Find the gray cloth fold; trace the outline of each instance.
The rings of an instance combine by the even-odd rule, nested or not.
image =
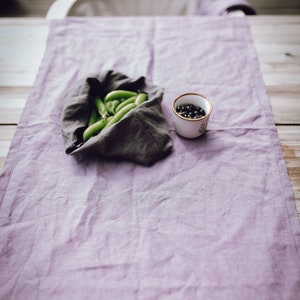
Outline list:
[[[65,144],[65,150],[67,154],[82,155],[86,155],[95,154],[103,157],[127,159],[143,165],[151,165],[165,156],[172,150],[172,140],[169,134],[169,128],[160,106],[163,96],[163,89],[152,84],[146,81],[145,77],[140,77],[136,79],[132,79],[121,73],[110,70],[99,74],[92,74],[81,79],[64,94],[63,99],[64,102],[62,110],[62,132]],[[131,111],[127,114],[117,123],[104,130],[84,143],[82,138],[83,132],[87,126],[91,110],[90,102],[96,95],[103,99],[108,92],[118,89],[134,91],[142,91],[148,93],[148,100]]]

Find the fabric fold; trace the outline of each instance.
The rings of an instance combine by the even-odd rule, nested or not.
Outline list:
[[[163,114],[160,106],[163,96],[163,89],[153,85],[146,81],[145,77],[140,77],[136,79],[132,79],[122,73],[111,70],[98,74],[90,75],[80,80],[76,83],[63,95],[62,124],[62,134],[64,138],[66,150],[66,154],[79,155],[97,155],[104,157],[126,159],[145,165],[150,165],[154,163],[169,154],[172,148],[172,141],[169,131],[168,124]],[[147,93],[148,97],[147,101],[137,107],[125,115],[120,121],[101,132],[84,143],[83,140],[83,132],[87,127],[88,122],[91,112],[91,107],[90,102],[94,101],[95,97],[105,98],[105,95],[114,90],[126,90],[138,92],[138,91]]]

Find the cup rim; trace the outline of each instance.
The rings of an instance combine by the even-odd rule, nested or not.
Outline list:
[[[184,120],[190,121],[194,121],[195,122],[203,119],[207,119],[210,115],[213,109],[212,101],[210,99],[203,95],[199,93],[193,92],[187,92],[189,93],[184,93],[176,97],[173,102],[172,109],[175,114],[175,115]],[[178,100],[182,97],[189,95],[194,95],[199,96],[205,99],[209,104],[209,110],[207,114],[206,115],[199,118],[192,119],[188,118],[182,116],[176,112],[176,107],[175,105]]]

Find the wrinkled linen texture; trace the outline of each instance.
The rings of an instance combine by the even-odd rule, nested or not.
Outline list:
[[[244,18],[211,17],[129,18],[116,18],[64,19],[51,23],[47,48],[35,83],[14,136],[1,179],[0,240],[0,299],[227,299],[300,299],[299,222],[295,207],[294,198],[248,25]],[[124,73],[131,77],[145,76],[149,81],[164,88],[162,110],[168,122],[173,142],[173,152],[148,168],[130,161],[84,157],[79,159],[66,155],[60,129],[61,95],[77,80],[87,74],[111,69]],[[181,139],[174,131],[171,107],[174,98],[184,92],[199,92],[212,99],[214,107],[205,136],[194,140]]]

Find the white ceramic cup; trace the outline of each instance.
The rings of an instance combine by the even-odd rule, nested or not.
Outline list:
[[[207,127],[208,121],[213,108],[212,103],[209,99],[202,95],[197,93],[186,93],[177,97],[173,102],[172,111],[173,109],[173,119],[176,132],[181,136],[190,139],[200,137],[205,131]],[[194,119],[186,118],[182,116],[176,112],[176,107],[180,105],[184,105],[185,104],[191,104],[199,106],[205,111],[205,116],[198,118]]]

